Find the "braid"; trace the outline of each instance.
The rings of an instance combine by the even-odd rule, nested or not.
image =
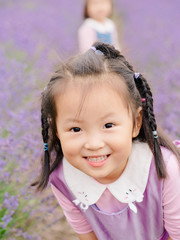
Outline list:
[[[53,89],[56,83],[57,82],[61,82],[61,79],[65,79],[67,77],[66,73],[66,69],[62,63],[57,70],[53,73],[49,82],[42,93],[41,102],[41,117],[42,137],[44,145],[44,152],[42,158],[42,162],[41,160],[42,166],[41,173],[37,180],[30,185],[33,186],[37,186],[36,189],[37,191],[41,191],[46,188],[47,185],[49,180],[50,175],[54,169],[58,168],[57,167],[60,163],[63,157],[63,154],[59,138],[57,137],[56,120],[55,122],[56,116],[56,110],[54,97],[53,93]],[[61,86],[63,90],[63,83]]]
[[[47,117],[45,117],[43,113],[43,109],[41,109],[41,120],[42,132],[42,136],[44,143],[47,143],[48,141],[48,130],[49,126],[48,122]]]
[[[157,130],[157,126],[153,109],[153,102],[152,93],[148,84],[145,78],[141,75],[138,75],[140,76],[136,79],[134,76],[134,80],[137,88],[140,94],[140,96],[146,100],[146,104],[144,106],[143,104],[144,121],[148,123],[150,127],[151,131],[148,131],[148,128],[145,126],[148,125],[144,123],[143,125],[144,129],[144,133],[146,137],[146,139],[150,147],[154,154],[155,161],[157,174],[159,178],[165,178],[166,174],[165,168],[159,141],[157,136],[155,137],[153,136],[153,132]],[[154,145],[153,143],[153,147],[151,143],[153,139]],[[150,135],[150,136],[147,135],[151,134]]]
[[[44,150],[44,156],[42,164],[43,174],[37,188],[39,189],[43,189],[47,186],[48,182],[49,175],[50,171],[50,160],[48,148],[47,146]],[[48,145],[48,133],[49,125],[47,117],[44,114],[43,108],[41,108],[41,120],[42,132],[42,136],[44,144]]]
[[[157,126],[154,113],[153,110],[153,102],[152,93],[148,84],[146,80],[142,76],[142,84],[144,88],[144,92],[143,90],[142,95],[145,97],[146,101],[146,106],[149,122],[150,126],[152,130],[152,131],[156,131],[157,127]]]

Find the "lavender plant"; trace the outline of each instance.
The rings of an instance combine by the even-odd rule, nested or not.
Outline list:
[[[179,18],[179,14],[178,10],[180,6],[180,2],[176,0],[172,2],[166,1],[147,1],[137,0],[135,4],[129,2],[131,1],[122,0],[116,2],[118,12],[122,21],[122,29],[123,34],[121,38],[124,50],[129,57],[137,68],[142,73],[151,81],[151,85],[153,89],[155,100],[155,110],[160,124],[164,129],[173,139],[180,137],[180,109],[176,107],[180,98],[180,87],[179,83],[180,65],[180,47],[178,43],[180,39],[180,33],[177,29],[177,23]]]

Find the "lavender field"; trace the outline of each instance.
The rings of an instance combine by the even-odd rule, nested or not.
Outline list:
[[[6,240],[37,239],[59,239],[63,240],[75,239],[73,232],[67,224],[60,209],[49,188],[45,192],[36,194],[29,186],[39,173],[39,161],[43,148],[41,139],[40,116],[40,98],[41,92],[47,84],[49,76],[55,64],[61,59],[65,59],[71,55],[78,52],[77,45],[77,30],[82,21],[83,0],[8,0],[0,0],[0,106],[0,207],[0,239]],[[145,75],[150,82],[154,93],[155,109],[158,121],[172,139],[180,138],[180,45],[179,14],[180,0],[151,0],[146,1],[136,0],[134,4],[131,0],[115,0],[115,17],[119,30],[119,38],[122,51],[133,64],[136,70]]]

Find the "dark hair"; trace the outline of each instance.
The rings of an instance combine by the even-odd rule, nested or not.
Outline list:
[[[86,0],[85,2],[84,11],[84,19],[89,18],[90,17],[88,13],[88,5],[90,0]],[[112,10],[113,8],[113,1],[111,0],[110,1],[112,5]]]
[[[166,171],[162,155],[160,146],[163,146],[170,150],[180,159],[180,152],[172,142],[157,126],[153,108],[153,99],[151,90],[146,80],[142,74],[135,78],[135,73],[133,67],[130,65],[122,54],[112,46],[104,43],[97,42],[93,45],[95,50],[89,49],[86,53],[73,57],[65,63],[61,63],[57,70],[53,75],[45,90],[43,91],[42,96],[41,112],[42,134],[43,140],[45,144],[48,143],[48,151],[47,148],[42,159],[42,170],[41,175],[38,181],[31,185],[37,185],[37,190],[43,190],[47,185],[50,173],[59,165],[63,157],[63,154],[60,141],[57,136],[56,121],[56,115],[57,117],[55,102],[55,97],[57,93],[64,92],[66,86],[69,81],[76,81],[77,77],[84,79],[84,77],[95,76],[99,76],[103,74],[115,74],[118,78],[118,82],[124,82],[126,86],[128,96],[126,99],[127,106],[134,112],[140,107],[142,107],[142,125],[138,136],[134,139],[148,144],[154,156],[157,174],[160,179],[166,177]],[[158,138],[154,138],[153,131],[157,131],[158,135]],[[141,102],[143,97],[146,102]],[[115,82],[114,77],[111,82]]]

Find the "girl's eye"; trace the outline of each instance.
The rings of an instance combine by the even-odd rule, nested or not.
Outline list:
[[[112,123],[106,123],[104,127],[107,128],[111,128],[115,125]]]
[[[82,130],[78,127],[74,127],[70,129],[70,131],[75,132],[80,132]]]

